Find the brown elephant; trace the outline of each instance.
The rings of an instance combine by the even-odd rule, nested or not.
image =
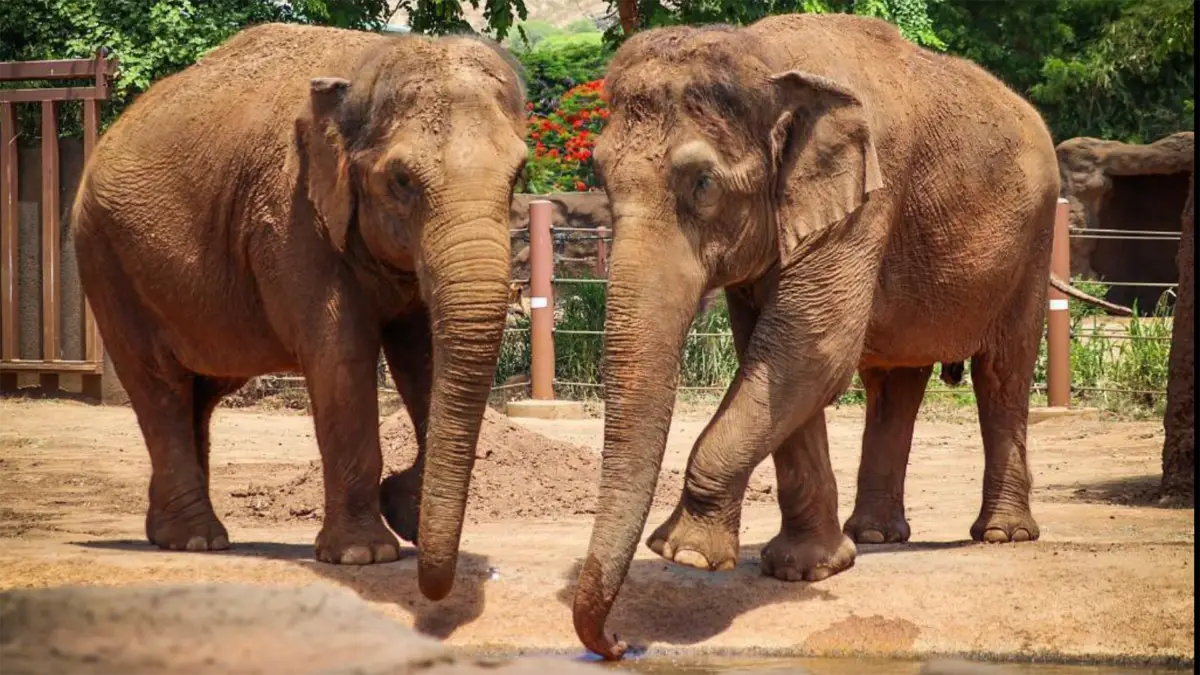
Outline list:
[[[761,551],[762,572],[787,581],[817,581],[853,566],[857,541],[902,541],[909,535],[903,504],[905,472],[916,414],[934,363],[958,364],[970,357],[986,456],[982,508],[970,531],[975,540],[1002,542],[1037,539],[1040,530],[1030,510],[1026,431],[1032,375],[1046,311],[1052,232],[1060,185],[1054,145],[1040,114],[996,79],[969,62],[920,49],[884,21],[840,15],[768,17],[748,27],[669,27],[636,34],[616,52],[607,75],[612,116],[595,149],[596,166],[611,200],[615,235],[610,268],[604,380],[607,388],[603,464],[597,518],[574,598],[575,630],[588,649],[614,660],[626,646],[607,637],[603,626],[626,574],[651,504],[675,399],[680,357],[696,303],[710,289],[725,288],[741,367],[690,456],[683,495],[673,515],[648,538],[649,548],[674,562],[711,570],[729,569],[738,559],[741,501],[752,470],[770,454],[775,462],[783,528]],[[837,489],[829,458],[823,409],[845,390],[857,369],[868,389],[867,418],[856,506],[843,531],[837,512]]]
[[[230,544],[208,496],[209,422],[217,402],[257,374],[291,370],[302,372],[310,395],[325,481],[325,520],[316,541],[316,556],[327,563],[364,564],[398,559],[398,542],[382,521],[376,368],[381,348],[422,442],[414,468],[382,485],[386,519],[403,538],[419,542],[420,586],[427,597],[441,598],[452,585],[474,451],[504,329],[510,269],[509,202],[524,159],[524,97],[516,71],[502,49],[473,38],[394,37],[318,27],[265,25],[244,30],[185,71],[156,83],[106,132],[86,170],[72,216],[81,280],[116,372],[128,393],[153,461],[146,536],[162,549],[214,550]]]

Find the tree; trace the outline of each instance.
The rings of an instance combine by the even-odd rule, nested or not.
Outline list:
[[[934,32],[927,5],[927,0],[610,0],[610,9],[614,6],[620,20],[606,35],[611,41],[618,42],[639,29],[670,25],[723,23],[737,25],[745,25],[770,15],[796,12],[803,13],[850,13],[881,18],[895,24],[907,38],[926,46],[939,48],[943,45]]]
[[[1101,29],[1097,38],[1069,57],[1048,56],[1042,69],[1043,81],[1030,88],[1029,95],[1051,120],[1059,139],[1087,135],[1139,143],[1148,143],[1177,131],[1194,129],[1194,0],[1127,0],[1119,5],[1119,15]]]
[[[120,61],[120,74],[113,87],[112,98],[104,107],[103,120],[105,126],[139,93],[155,81],[184,68],[246,26],[267,22],[296,22],[378,31],[398,9],[408,11],[414,31],[439,34],[470,29],[462,19],[461,2],[454,0],[284,0],[3,0],[0,4],[0,61],[90,58],[101,48],[108,48]],[[483,1],[490,32],[501,39],[509,32],[515,17],[525,18],[524,0],[464,0],[477,9]],[[31,106],[20,106],[22,135],[37,136],[36,115]],[[63,132],[78,131],[78,109],[64,105]]]
[[[980,2],[976,0],[941,0],[929,6],[936,33],[946,43],[948,51],[977,62],[1037,105],[1058,141],[1077,136],[1091,136],[1131,142],[1149,142],[1178,131],[1194,129],[1193,0],[1047,0],[1016,2]]]
[[[1194,176],[1182,218],[1180,247],[1178,259],[1179,271],[1178,297],[1176,303],[1169,363],[1168,397],[1164,425],[1165,429],[1162,489],[1165,498],[1194,505],[1195,461],[1194,423],[1195,419],[1194,302],[1195,287],[1194,232]]]

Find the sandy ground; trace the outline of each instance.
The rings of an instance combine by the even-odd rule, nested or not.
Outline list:
[[[818,584],[787,584],[759,576],[758,549],[778,531],[778,512],[771,500],[750,502],[745,508],[742,561],[734,572],[710,574],[667,564],[642,545],[608,626],[624,639],[662,653],[736,653],[910,657],[952,654],[1026,659],[1191,665],[1194,658],[1194,510],[1160,509],[1143,498],[1160,471],[1162,424],[1087,418],[1055,418],[1031,426],[1029,444],[1036,484],[1034,509],[1043,534],[1036,543],[987,547],[969,542],[968,529],[978,510],[983,453],[973,416],[920,421],[909,471],[907,501],[912,543],[862,548],[854,569]],[[300,474],[318,457],[310,419],[296,413],[223,409],[217,414],[213,435],[213,494],[235,547],[226,553],[162,553],[144,542],[143,523],[149,463],[132,411],[67,402],[4,400],[0,402],[0,588],[228,580],[273,585],[333,584],[351,589],[384,613],[454,645],[479,649],[581,652],[570,623],[570,592],[591,531],[591,518],[476,520],[465,529],[457,584],[450,598],[434,605],[417,592],[413,550],[397,563],[360,568],[323,565],[312,558],[318,519],[275,522],[231,506],[228,496]],[[861,409],[830,410],[830,443],[842,497],[841,518],[851,513],[862,423]],[[600,420],[520,422],[543,435],[600,451]],[[686,413],[674,421],[665,466],[678,471],[708,415]],[[656,527],[667,514],[656,508],[647,527]],[[769,461],[756,480],[771,480]]]

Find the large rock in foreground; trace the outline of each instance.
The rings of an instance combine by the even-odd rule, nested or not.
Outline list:
[[[398,675],[410,673],[437,675],[488,673],[495,675],[578,674],[595,673],[596,668],[558,659],[523,659],[505,662],[461,655],[378,614],[351,592],[318,585],[300,588],[207,584],[140,587],[68,587],[0,592],[0,669],[5,675],[28,674],[223,674],[315,674]]]

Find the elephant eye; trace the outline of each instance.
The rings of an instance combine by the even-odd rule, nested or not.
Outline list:
[[[406,169],[398,167],[391,172],[391,183],[390,190],[393,197],[407,205],[412,202],[417,195],[417,183]]]

